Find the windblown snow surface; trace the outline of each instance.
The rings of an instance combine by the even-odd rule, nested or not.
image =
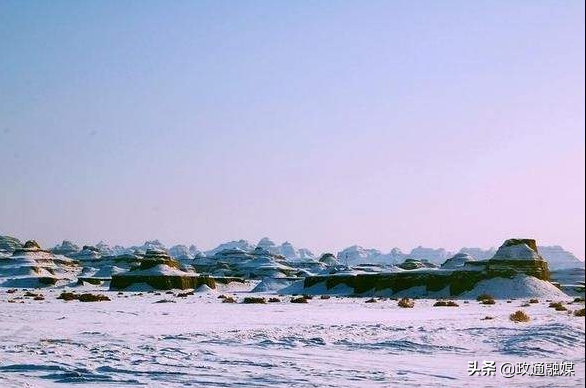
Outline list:
[[[61,290],[42,290],[46,300],[17,299],[18,303],[6,303],[24,293],[8,294],[0,291],[0,387],[62,387],[69,384],[86,387],[185,387],[513,387],[578,387],[584,385],[584,319],[548,308],[545,299],[528,307],[520,307],[526,300],[499,300],[496,305],[481,305],[474,301],[459,301],[459,308],[431,307],[435,300],[417,300],[414,309],[400,309],[394,300],[382,299],[375,303],[365,303],[366,298],[314,298],[306,304],[291,304],[288,296],[281,296],[281,303],[255,304],[222,304],[217,292],[199,293],[183,298],[163,293],[107,293],[113,301],[96,303],[66,302],[56,299]],[[468,361],[539,362],[570,361],[576,364],[576,375],[572,377],[468,377]],[[508,320],[509,315],[520,308],[533,317],[530,323],[516,324]],[[250,294],[231,293],[240,300]],[[493,316],[494,320],[481,320],[486,316]],[[583,308],[581,303],[568,308]]]

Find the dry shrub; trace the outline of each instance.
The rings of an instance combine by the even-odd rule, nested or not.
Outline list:
[[[557,311],[567,311],[568,309],[564,306],[562,302],[553,302],[549,304],[550,309],[551,308],[553,308]]]
[[[74,292],[67,292],[63,291],[57,298],[57,299],[61,299],[65,301],[77,300],[78,299],[78,295],[73,293]]]
[[[481,294],[475,299],[480,302],[487,299],[493,299],[495,298],[491,295],[487,294],[483,293],[485,294]]]
[[[105,295],[99,294],[84,293],[84,294],[79,295],[78,300],[81,302],[95,302],[106,301],[110,301],[110,298]]]
[[[271,303],[277,303],[281,302],[281,299],[280,299],[276,297],[272,297],[268,299],[268,302]]]
[[[585,317],[585,310],[583,307],[582,309],[574,311],[574,316],[579,317]]]
[[[446,301],[440,300],[436,302],[435,302],[433,306],[434,307],[459,307],[459,306],[456,302],[452,301]]]
[[[242,302],[242,303],[247,304],[264,304],[266,303],[266,299],[262,297],[245,297]]]
[[[366,299],[365,303],[377,303],[377,300],[373,298],[371,298],[367,300]]]
[[[308,303],[308,299],[304,296],[299,296],[301,297],[295,297],[291,298],[290,303]]]
[[[403,298],[399,300],[398,305],[399,307],[404,308],[413,308],[415,304],[411,299],[407,298]]]
[[[519,310],[509,316],[510,320],[514,322],[528,322],[530,321],[530,317],[524,312],[520,310]]]

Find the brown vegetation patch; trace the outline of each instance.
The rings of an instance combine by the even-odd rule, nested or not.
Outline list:
[[[398,305],[399,307],[404,308],[413,308],[415,304],[416,303],[412,300],[408,298],[403,298],[399,300]]]
[[[266,303],[266,299],[263,297],[245,297],[242,302],[242,303],[247,304],[264,304]]]
[[[509,316],[509,319],[514,322],[528,322],[531,320],[530,319],[529,315],[524,312],[520,310],[519,310]]]

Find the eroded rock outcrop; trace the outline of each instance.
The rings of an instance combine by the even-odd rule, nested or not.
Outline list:
[[[149,249],[146,252],[139,265],[125,272],[117,274],[113,274],[109,289],[116,290],[121,290],[126,289],[132,286],[138,287],[145,286],[160,290],[175,289],[195,289],[203,285],[205,285],[211,288],[215,288],[215,281],[211,277],[198,275],[195,271],[189,272],[177,261],[169,256],[165,251],[156,249]]]
[[[475,261],[474,257],[466,253],[460,252],[455,255],[444,262],[441,266],[442,269],[454,269],[463,267],[466,263],[470,262]]]
[[[21,248],[23,246],[22,245],[21,241],[16,238],[9,236],[0,236],[0,252],[12,253],[13,252],[17,249]]]
[[[47,250],[43,250],[37,242],[33,240],[29,240],[22,246],[16,249],[10,257],[0,259],[0,286],[7,287],[42,287],[55,285],[60,282],[71,282],[76,276],[80,269],[76,262],[64,256],[54,254]]]
[[[68,240],[63,240],[62,244],[57,245],[53,248],[51,250],[52,253],[65,256],[70,257],[80,252],[80,247],[72,242]]]
[[[541,281],[549,282],[550,276],[547,264],[538,253],[535,240],[527,239],[509,239],[503,244],[491,259],[482,261],[475,261],[463,256],[458,257],[453,261],[448,260],[448,266],[453,268],[431,269],[420,261],[414,260],[407,260],[408,265],[403,267],[404,271],[376,273],[343,274],[310,276],[304,279],[303,286],[306,290],[323,283],[323,289],[327,290],[340,286],[353,289],[355,294],[363,294],[367,293],[398,294],[410,290],[418,296],[427,297],[440,295],[445,296],[457,296],[472,290],[479,282],[496,278],[515,279],[521,276],[531,277]]]

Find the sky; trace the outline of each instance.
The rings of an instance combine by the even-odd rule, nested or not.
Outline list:
[[[336,251],[354,244],[388,251],[395,246],[407,250],[419,245],[451,249],[498,246],[509,237],[536,238],[541,245],[561,245],[583,258],[585,249],[585,31],[583,1],[292,1],[1,1],[0,6],[0,234],[35,240],[48,247],[66,238],[81,244],[138,244],[155,237],[168,245],[184,242],[207,250],[227,240],[246,239],[254,242],[265,236],[319,252]]]

